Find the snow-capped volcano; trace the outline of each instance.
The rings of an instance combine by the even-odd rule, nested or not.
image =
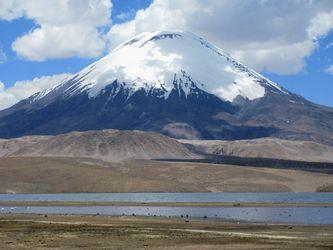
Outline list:
[[[130,95],[140,89],[144,89],[147,93],[153,90],[157,91],[161,97],[167,98],[176,85],[179,90],[183,90],[186,96],[197,88],[213,94],[226,101],[232,102],[238,96],[251,100],[263,97],[268,87],[281,91],[279,86],[252,70],[237,62],[222,50],[199,37],[187,32],[159,32],[145,33],[135,37],[117,47],[108,55],[84,69],[71,80],[71,85],[64,83],[67,88],[64,92],[69,95],[73,95],[86,91],[90,97],[96,97],[108,85],[116,81],[128,89]]]
[[[186,32],[171,32],[159,31],[139,35],[120,45],[103,58],[85,68],[81,71],[65,80],[54,88],[40,92],[20,102],[7,110],[0,111],[0,137],[12,137],[35,134],[57,134],[75,130],[118,129],[134,129],[155,131],[179,138],[228,139],[248,139],[268,136],[291,139],[312,140],[333,144],[333,109],[314,104],[297,95],[290,93],[273,82],[235,60],[222,50],[202,38]]]

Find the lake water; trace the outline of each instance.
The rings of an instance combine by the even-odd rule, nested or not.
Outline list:
[[[189,218],[201,218],[235,220],[243,221],[260,222],[286,223],[309,224],[333,224],[333,207],[163,207],[141,206],[44,206],[22,207],[9,207],[7,206],[0,209],[0,213],[20,213],[43,214],[70,214],[93,215],[97,214],[104,215],[127,215],[156,216],[186,217],[187,214]]]
[[[87,201],[106,202],[110,201],[111,202],[117,201],[126,202],[251,202],[284,203],[333,203],[333,193],[68,193],[66,194],[0,194],[0,201],[76,201],[83,202]]]
[[[0,213],[21,213],[44,214],[72,214],[93,215],[97,214],[104,215],[128,215],[157,216],[186,217],[187,214],[191,218],[206,218],[259,222],[286,223],[313,224],[333,224],[333,207],[198,207],[183,207],[179,206],[175,207],[157,207],[148,205],[146,206],[52,206],[10,207],[8,206],[0,207]],[[6,194],[0,195],[0,201],[101,201],[144,202],[251,202],[284,203],[333,203],[333,193],[104,193],[84,194]]]

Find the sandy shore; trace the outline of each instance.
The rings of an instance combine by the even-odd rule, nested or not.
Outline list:
[[[209,220],[194,220],[159,218],[137,217],[84,216],[28,215],[1,214],[0,219],[0,249],[43,249],[47,248],[64,249],[145,249],[149,248],[160,249],[331,249],[333,245],[333,226],[274,225],[270,224],[240,223]]]

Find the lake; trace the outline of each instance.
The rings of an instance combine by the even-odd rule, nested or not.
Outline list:
[[[124,202],[233,202],[238,203],[236,202],[281,203],[333,203],[333,193],[68,193],[64,194],[0,194],[0,201],[68,201],[87,202],[91,201],[100,202],[111,202],[115,201]]]
[[[333,207],[165,207],[143,206],[43,206],[21,207],[10,207],[6,206],[0,208],[0,213],[20,213],[43,214],[59,214],[92,215],[100,214],[101,215],[115,215],[113,216],[124,215],[159,216],[184,217],[185,219],[187,214],[189,218],[200,218],[233,220],[256,222],[287,223],[306,224],[333,224]]]
[[[176,206],[172,207],[152,206],[148,205],[144,206],[33,206],[29,207],[23,206],[14,207],[4,206],[0,207],[0,213],[21,213],[44,214],[53,214],[110,215],[129,215],[154,216],[186,217],[187,214],[189,219],[195,218],[221,219],[228,220],[273,223],[314,224],[333,224],[333,207],[225,207],[188,207]],[[132,202],[240,202],[279,203],[333,203],[333,193],[93,193],[81,193],[79,194],[4,194],[0,195],[0,201],[52,201],[105,202],[109,201]]]

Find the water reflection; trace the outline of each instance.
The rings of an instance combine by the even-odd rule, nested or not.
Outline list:
[[[1,208],[0,213],[21,213],[44,214],[70,214],[93,215],[99,214],[102,215],[131,215],[154,216],[162,216],[181,217],[186,218],[186,214],[190,218],[212,218],[238,220],[242,220],[256,222],[292,223],[311,224],[333,224],[333,207],[165,207],[133,206],[43,206],[21,207],[10,207],[6,206]]]
[[[333,193],[72,193],[74,194],[69,193],[65,194],[0,194],[0,201],[83,201],[115,201],[138,202],[246,202],[289,203],[311,203],[309,202],[318,203],[333,203]]]

